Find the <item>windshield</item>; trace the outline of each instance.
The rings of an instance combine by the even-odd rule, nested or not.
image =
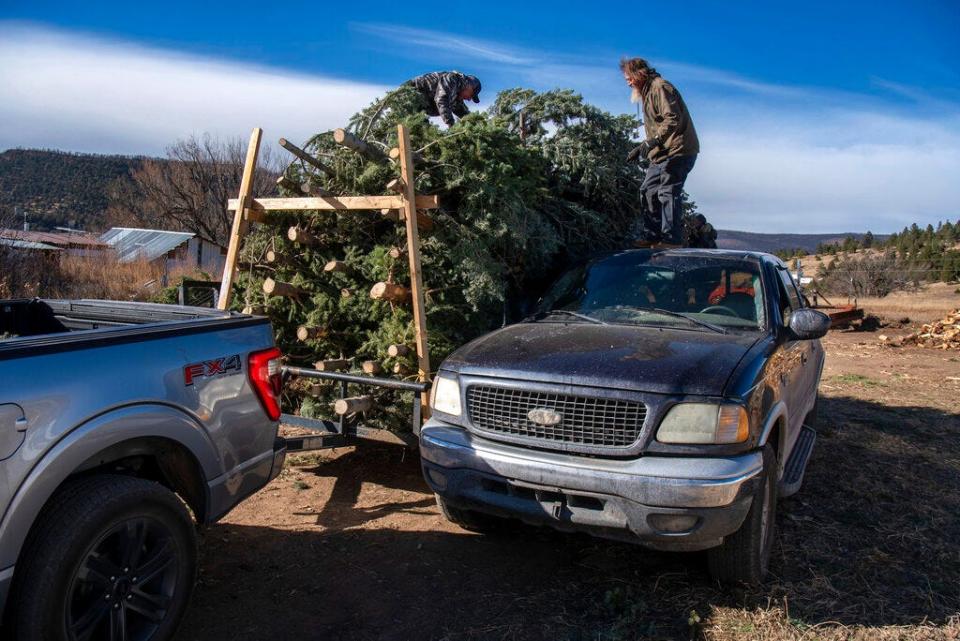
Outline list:
[[[570,322],[586,322],[590,319],[611,324],[668,325],[708,331],[725,331],[729,329],[758,330],[765,326],[763,295],[758,262],[732,257],[628,251],[597,260],[568,271],[551,288],[541,303],[539,316]],[[576,314],[590,318],[578,321]]]

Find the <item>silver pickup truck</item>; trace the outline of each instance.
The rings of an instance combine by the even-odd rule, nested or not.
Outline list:
[[[504,525],[498,516],[640,543],[661,550],[709,550],[710,569],[717,580],[756,583],[765,575],[773,537],[777,498],[798,491],[814,444],[817,390],[825,355],[819,341],[831,323],[825,315],[807,307],[784,263],[772,255],[738,251],[705,250],[633,251],[604,255],[561,276],[534,316],[475,340],[453,353],[441,366],[432,388],[433,417],[419,432],[423,472],[448,520],[477,531]]]
[[[284,441],[278,437],[280,358],[268,319],[206,309],[104,300],[0,300],[0,609],[5,613],[2,634],[20,640],[167,639],[172,636],[187,606],[195,578],[197,559],[196,525],[215,521],[279,473],[285,457]]]

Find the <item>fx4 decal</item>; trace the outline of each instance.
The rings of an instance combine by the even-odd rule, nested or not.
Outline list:
[[[218,358],[188,365],[184,369],[184,375],[185,385],[189,386],[194,384],[195,379],[205,377],[209,377],[231,373],[238,373],[242,371],[242,366],[240,355],[234,355],[226,357]]]

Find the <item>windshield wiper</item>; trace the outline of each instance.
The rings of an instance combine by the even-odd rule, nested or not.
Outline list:
[[[683,319],[691,323],[721,334],[727,334],[726,330],[718,326],[711,323],[694,318],[686,314],[656,307],[649,308],[639,307],[631,307],[631,309],[652,313],[658,313],[669,316]]]
[[[568,310],[556,309],[543,312],[533,317],[533,320],[554,314],[558,314],[567,315],[593,323],[603,325],[609,325],[606,322],[589,316]]]

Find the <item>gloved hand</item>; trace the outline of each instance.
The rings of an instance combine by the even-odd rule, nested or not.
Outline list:
[[[650,146],[649,141],[644,141],[628,153],[626,160],[628,162],[641,162],[647,159],[647,156],[650,150]]]

